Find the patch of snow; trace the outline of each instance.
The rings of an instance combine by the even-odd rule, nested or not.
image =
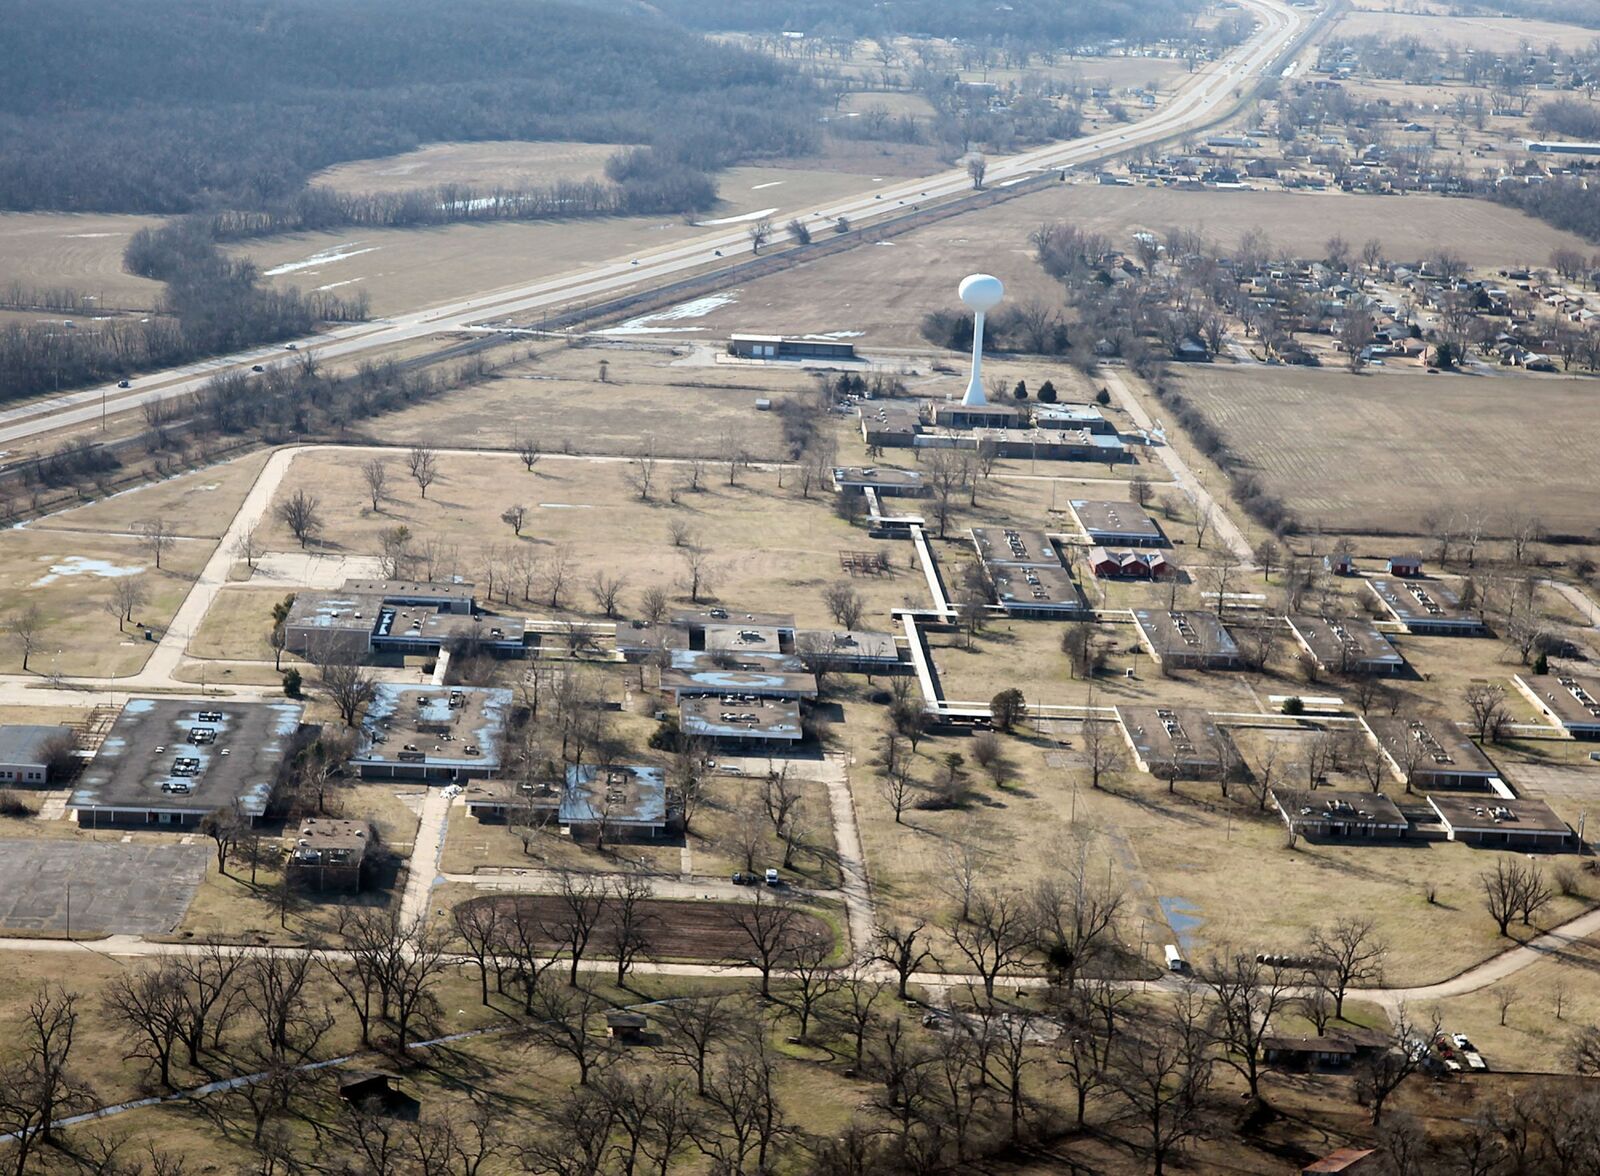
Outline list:
[[[263,276],[278,276],[340,261],[366,253],[375,251],[380,247],[355,248],[362,242],[352,241],[335,246],[329,249],[320,251],[303,260],[286,263],[263,271]]]
[[[65,234],[63,239],[91,239],[112,238],[125,236],[129,234],[118,232],[92,232],[86,233]]]
[[[736,294],[713,294],[681,304],[663,311],[643,315],[626,321],[615,327],[603,329],[593,333],[608,336],[670,333],[678,331],[699,331],[705,328],[692,326],[661,326],[662,323],[674,323],[700,318],[736,301]]]
[[[349,279],[315,287],[318,292],[330,290],[344,286],[357,283],[361,279]]]
[[[749,222],[758,220],[779,211],[777,207],[773,207],[741,215],[717,219],[696,222],[696,227],[712,227]]]
[[[760,191],[772,187],[779,186],[787,181],[771,181],[752,186],[751,191]]]
[[[145,566],[120,566],[106,561],[77,556],[72,556],[50,565],[48,574],[35,581],[33,586],[46,586],[61,578],[82,575],[91,575],[103,578],[120,578],[135,575],[145,571]]]
[[[813,341],[831,341],[864,336],[863,331],[839,330],[817,334],[809,334],[802,336],[803,339]]]

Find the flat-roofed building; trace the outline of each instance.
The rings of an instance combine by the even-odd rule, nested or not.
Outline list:
[[[1152,657],[1161,665],[1181,668],[1218,669],[1237,668],[1241,663],[1240,648],[1217,616],[1211,611],[1157,609],[1133,609],[1134,620],[1142,642]]]
[[[1166,779],[1216,779],[1226,765],[1237,764],[1238,757],[1228,736],[1205,710],[1191,707],[1117,706],[1117,720],[1139,770]]]
[[[783,653],[792,651],[792,631],[773,626],[747,622],[738,624],[719,624],[706,626],[703,631],[704,649],[737,656],[752,653]]]
[[[856,630],[796,630],[794,647],[804,655],[796,661],[819,663],[831,671],[870,674],[895,671],[906,661],[907,652],[892,633]]]
[[[889,401],[872,401],[862,403],[858,408],[863,439],[870,448],[908,448],[914,446],[922,427],[920,409],[916,403]]]
[[[979,558],[985,565],[1002,565],[1014,567],[1062,567],[1060,554],[1046,533],[1042,531],[1008,527],[979,527],[969,530]]]
[[[736,333],[731,335],[728,349],[730,353],[741,358],[765,360],[819,360],[856,361],[855,345],[848,340],[759,334]]]
[[[1287,827],[1294,834],[1316,840],[1379,840],[1404,838],[1410,827],[1409,822],[1394,803],[1381,793],[1332,791],[1328,789],[1306,790],[1273,788],[1272,799]]]
[[[1369,622],[1361,618],[1296,614],[1288,617],[1288,623],[1298,643],[1324,672],[1351,674],[1398,674],[1404,669],[1405,661],[1380,631]]]
[[[1452,589],[1437,581],[1404,580],[1390,577],[1373,577],[1365,581],[1368,588],[1378,599],[1392,618],[1405,626],[1408,632],[1424,635],[1445,635],[1478,636],[1487,632],[1482,617],[1462,609],[1459,597]]]
[[[290,878],[319,891],[330,890],[356,892],[362,889],[365,863],[373,838],[373,828],[369,821],[322,817],[308,817],[302,823],[288,859]]]
[[[664,771],[658,767],[634,765],[581,765],[568,768],[559,811],[559,823],[573,838],[593,838],[602,843],[613,841],[656,840],[666,833],[669,821]]]
[[[1500,772],[1471,739],[1450,721],[1435,717],[1413,718],[1367,715],[1362,721],[1372,742],[1377,746],[1397,778],[1414,789],[1424,791],[1436,788],[1483,788]]]
[[[335,656],[363,658],[376,653],[431,655],[460,640],[500,656],[521,656],[526,650],[526,622],[520,618],[478,611],[471,584],[350,579],[339,590],[298,592],[284,624],[285,647],[290,653],[316,658]]]
[[[145,825],[192,827],[210,813],[221,811],[252,821],[266,813],[287,760],[296,753],[304,708],[291,702],[194,701],[134,698],[126,703],[67,802],[82,826]]]
[[[1486,847],[1506,847],[1559,850],[1575,843],[1576,839],[1570,827],[1544,801],[1528,796],[1512,798],[1477,798],[1454,794],[1429,794],[1428,802],[1445,828],[1448,839]]]
[[[284,648],[299,656],[366,658],[372,651],[372,638],[383,603],[382,596],[344,591],[302,591],[297,593],[284,624]]]
[[[31,787],[42,787],[49,783],[53,770],[63,761],[68,762],[76,743],[75,730],[69,726],[22,724],[0,726],[0,784],[13,784]]]
[[[356,753],[349,763],[366,778],[454,781],[496,775],[502,764],[502,743],[513,700],[513,691],[503,688],[431,686],[378,683],[365,716]]]
[[[966,405],[958,401],[952,401],[935,405],[932,412],[933,423],[940,428],[956,429],[1007,428],[1017,423],[1021,415],[1020,410],[1004,404],[987,403],[978,405]]]
[[[1514,680],[1520,691],[1531,700],[1541,713],[1557,727],[1575,738],[1600,738],[1600,677],[1554,669],[1546,675],[1518,674]]]
[[[753,671],[727,670],[712,668],[689,671],[668,668],[661,671],[661,688],[664,693],[670,693],[675,703],[689,697],[707,697],[722,696],[725,702],[735,703],[763,698],[811,699],[816,697],[815,678],[810,674],[776,671]]]
[[[861,493],[869,489],[882,497],[921,497],[928,494],[929,488],[921,472],[883,466],[866,467],[835,467],[832,472],[834,487],[839,492]]]
[[[374,580],[348,579],[343,586],[343,591],[360,595],[375,595],[392,604],[402,605],[425,606],[439,612],[469,614],[476,610],[475,587],[472,583],[378,579]]]
[[[563,791],[559,781],[548,779],[516,779],[506,776],[471,779],[462,784],[462,799],[470,814],[478,820],[490,823],[506,823],[515,818],[519,824],[524,822],[541,828],[557,819]]]
[[[1159,525],[1137,503],[1100,500],[1070,500],[1069,506],[1081,530],[1094,543],[1110,546],[1137,547],[1167,547],[1167,540]]]
[[[1092,433],[1116,436],[1116,426],[1106,418],[1098,406],[1080,403],[1059,403],[1048,405],[1040,405],[1034,409],[1033,420],[1036,427],[1046,429],[1080,429]]]
[[[1128,460],[1127,447],[1116,434],[1093,433],[1083,429],[1035,429],[983,427],[973,429],[972,438],[974,446],[988,449],[1001,458],[1023,458],[1064,461],[1091,461],[1113,463]]]
[[[799,703],[792,700],[768,699],[730,704],[717,697],[684,699],[679,708],[680,731],[687,737],[698,738],[733,747],[764,747],[797,745],[803,738]]]
[[[1010,616],[1025,617],[1050,617],[1086,611],[1088,607],[1071,575],[1062,566],[1022,566],[999,564],[986,567],[998,605]]]
[[[696,672],[708,670],[738,670],[752,672],[802,672],[805,668],[802,660],[793,654],[762,652],[747,652],[733,657],[721,651],[670,648],[665,651],[669,668],[689,672]]]

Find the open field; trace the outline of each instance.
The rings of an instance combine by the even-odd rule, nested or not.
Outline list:
[[[1592,939],[1575,941],[1518,973],[1514,979],[1451,1001],[1444,1007],[1448,1032],[1465,1032],[1495,1069],[1547,1071],[1561,1068],[1568,1041],[1578,1027],[1600,1023],[1600,942]],[[1513,998],[1504,1026],[1500,1025],[1500,998],[1508,992]]]
[[[750,951],[748,935],[733,921],[739,906],[733,903],[650,899],[646,905],[656,923],[651,933],[650,955],[658,958],[699,960],[717,962],[743,959]],[[565,911],[561,899],[555,896],[521,895],[513,896],[488,896],[468,901],[499,904],[504,907],[515,904],[528,911],[541,926],[559,927]],[[598,958],[615,952],[616,939],[611,929],[603,924],[596,927],[589,947]],[[826,921],[804,912],[795,920],[794,935],[818,934],[832,938]],[[554,950],[559,944],[559,932],[546,940]]]
[[[122,255],[129,238],[140,228],[161,224],[160,218],[125,215],[35,213],[0,213],[0,288],[18,281],[23,287],[68,288],[98,297],[106,306],[140,309],[150,308],[161,291],[161,283],[123,272]]]
[[[1430,512],[1477,512],[1489,520],[1491,532],[1502,529],[1508,514],[1521,512],[1541,517],[1547,531],[1589,534],[1597,523],[1590,505],[1589,457],[1600,443],[1600,424],[1589,383],[1557,377],[1509,379],[1391,372],[1377,379],[1319,370],[1212,367],[1182,370],[1176,382],[1183,395],[1208,415],[1235,454],[1305,522],[1341,530],[1418,532]],[[1512,446],[1534,424],[1562,444],[1542,450],[1540,461],[1511,459]]]
[[[355,286],[369,291],[374,315],[397,313],[607,262],[624,255],[676,244],[707,232],[726,231],[726,221],[766,214],[779,223],[794,211],[869,188],[878,176],[743,166],[717,175],[722,202],[701,227],[668,217],[617,217],[564,221],[488,222],[413,229],[346,230],[291,234],[257,240],[233,248],[233,253],[254,259],[269,282],[306,289],[338,289],[348,295]]]
[[[272,628],[272,608],[291,593],[285,588],[249,587],[235,585],[222,588],[196,632],[189,640],[186,651],[190,657],[213,659],[271,661],[274,654],[268,639]]]
[[[1595,40],[1595,30],[1569,24],[1517,17],[1420,15],[1411,13],[1354,11],[1342,17],[1333,30],[1333,37],[1373,36],[1392,41],[1409,36],[1433,47],[1455,46],[1464,49],[1500,51],[1526,40],[1538,50],[1552,44],[1566,50],[1581,50]]]
[[[515,140],[511,141],[436,143],[402,154],[341,164],[310,176],[308,184],[353,193],[400,192],[452,183],[480,188],[530,188],[559,182],[603,178],[605,160],[626,147],[616,144]]]
[[[218,539],[222,536],[266,460],[267,452],[263,451],[125,491],[84,506],[62,511],[30,524],[33,530],[98,532],[116,534],[132,531],[141,521],[157,518],[169,519],[177,533],[188,537]]]

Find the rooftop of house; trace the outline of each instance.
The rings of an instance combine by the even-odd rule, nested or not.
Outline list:
[[[501,765],[501,743],[514,696],[510,689],[475,687],[443,687],[379,683],[362,725],[360,745],[351,762],[359,765],[404,764],[495,770]]]
[[[343,587],[344,592],[363,595],[374,595],[384,598],[470,602],[474,599],[474,584],[464,582],[416,581],[392,579],[347,579]]]
[[[293,861],[303,865],[348,866],[358,864],[365,854],[373,838],[372,827],[369,821],[322,817],[309,817],[304,820],[296,837],[292,854]]]
[[[560,806],[559,817],[562,823],[610,823],[656,825],[664,822],[666,815],[665,774],[661,768],[637,765],[598,767],[589,764],[567,769],[567,779]]]
[[[1514,798],[1484,797],[1435,792],[1428,795],[1428,803],[1448,827],[1458,832],[1501,832],[1513,834],[1531,834],[1562,835],[1570,833],[1570,828],[1545,801],[1534,797],[1524,796]]]
[[[1347,825],[1389,829],[1404,829],[1410,824],[1394,803],[1381,793],[1336,791],[1328,789],[1305,790],[1273,787],[1272,796],[1280,811],[1293,823],[1335,822]]]
[[[301,725],[303,707],[294,703],[134,699],[127,701],[71,796],[70,807],[81,810],[108,809],[192,814],[231,809],[251,818],[263,814]]]
[[[54,746],[75,740],[75,733],[72,727],[52,725],[0,725],[0,765],[42,765]]]

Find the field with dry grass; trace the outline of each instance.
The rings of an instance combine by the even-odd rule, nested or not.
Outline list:
[[[1569,51],[1585,49],[1594,39],[1594,30],[1575,25],[1520,17],[1445,15],[1357,10],[1347,13],[1339,20],[1333,31],[1335,37],[1372,36],[1387,40],[1409,37],[1434,47],[1454,46],[1463,50],[1500,51],[1525,40],[1538,50],[1552,44]]]
[[[1174,381],[1183,395],[1206,414],[1244,464],[1305,523],[1345,530],[1419,532],[1424,516],[1441,511],[1475,512],[1492,520],[1491,530],[1501,530],[1512,513],[1536,514],[1549,531],[1588,534],[1596,521],[1588,505],[1589,457],[1600,443],[1600,416],[1593,411],[1593,387],[1586,381],[1559,377],[1511,378],[1389,373],[1379,378],[1334,372],[1211,366],[1180,371]],[[1519,458],[1514,450],[1534,427],[1562,443]]]
[[[557,141],[508,141],[434,143],[402,154],[340,164],[310,176],[308,184],[352,193],[401,192],[451,183],[484,189],[501,188],[513,189],[538,187],[561,181],[578,181],[603,178],[606,159],[626,147],[620,145]]]
[[[99,298],[104,306],[149,309],[162,290],[161,283],[129,274],[122,269],[122,255],[129,238],[140,228],[161,224],[160,218],[125,215],[47,213],[0,213],[0,289],[19,282],[24,288],[67,288]]]

